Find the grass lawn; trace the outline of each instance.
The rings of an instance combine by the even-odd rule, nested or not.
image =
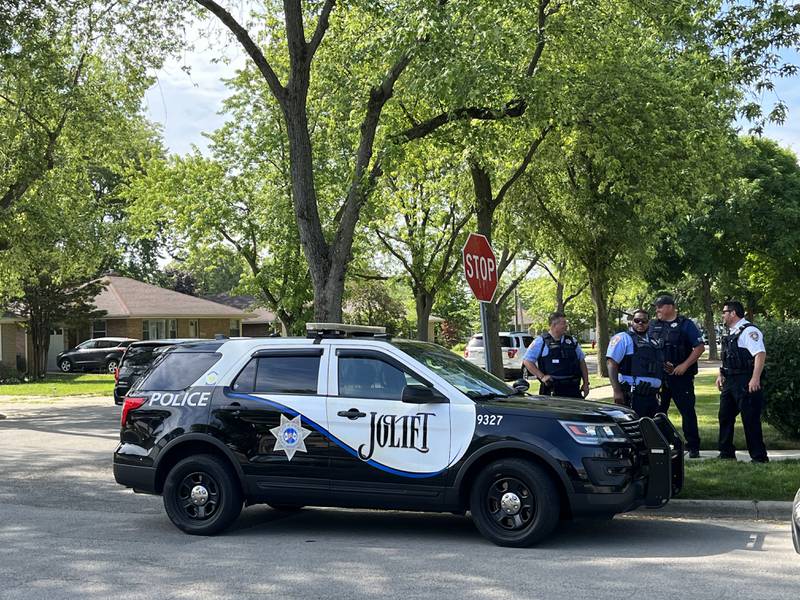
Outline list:
[[[20,400],[35,396],[53,397],[74,396],[109,396],[113,394],[114,376],[109,374],[93,374],[89,373],[75,374],[59,374],[48,374],[44,381],[16,384],[0,385],[0,396],[8,396]]]
[[[765,464],[758,464],[710,459],[698,461],[687,460],[685,467],[685,487],[677,498],[690,499],[768,500],[792,501],[800,485],[800,460],[775,461]]]

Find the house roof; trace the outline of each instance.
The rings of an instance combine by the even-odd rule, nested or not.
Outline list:
[[[252,315],[247,320],[247,325],[267,324],[271,324],[278,320],[275,313],[266,308],[253,306],[257,299],[253,296],[245,295],[233,296],[223,293],[204,296],[207,300],[231,306],[245,311]]]
[[[122,276],[109,275],[101,278],[106,287],[95,297],[94,303],[98,309],[106,311],[106,318],[229,318],[246,319],[250,316],[245,312],[236,308],[201,298],[162,288]]]

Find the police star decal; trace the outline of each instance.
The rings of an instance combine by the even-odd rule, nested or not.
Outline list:
[[[292,419],[287,419],[282,413],[279,427],[270,428],[270,432],[275,436],[276,440],[274,451],[284,450],[289,461],[291,461],[296,452],[307,452],[304,440],[313,432],[302,428],[301,416],[299,415]]]

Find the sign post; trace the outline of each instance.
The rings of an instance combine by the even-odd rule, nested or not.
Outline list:
[[[487,306],[492,300],[496,291],[498,283],[497,262],[496,257],[487,238],[481,234],[471,233],[468,238],[462,250],[466,280],[475,297],[480,303],[481,326],[484,340],[484,352],[486,364],[486,370],[491,373],[494,367],[487,334],[488,317]]]

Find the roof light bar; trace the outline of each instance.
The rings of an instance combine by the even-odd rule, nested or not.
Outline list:
[[[337,323],[306,323],[307,337],[313,338],[318,337],[363,337],[386,336],[386,327],[356,325]]]

